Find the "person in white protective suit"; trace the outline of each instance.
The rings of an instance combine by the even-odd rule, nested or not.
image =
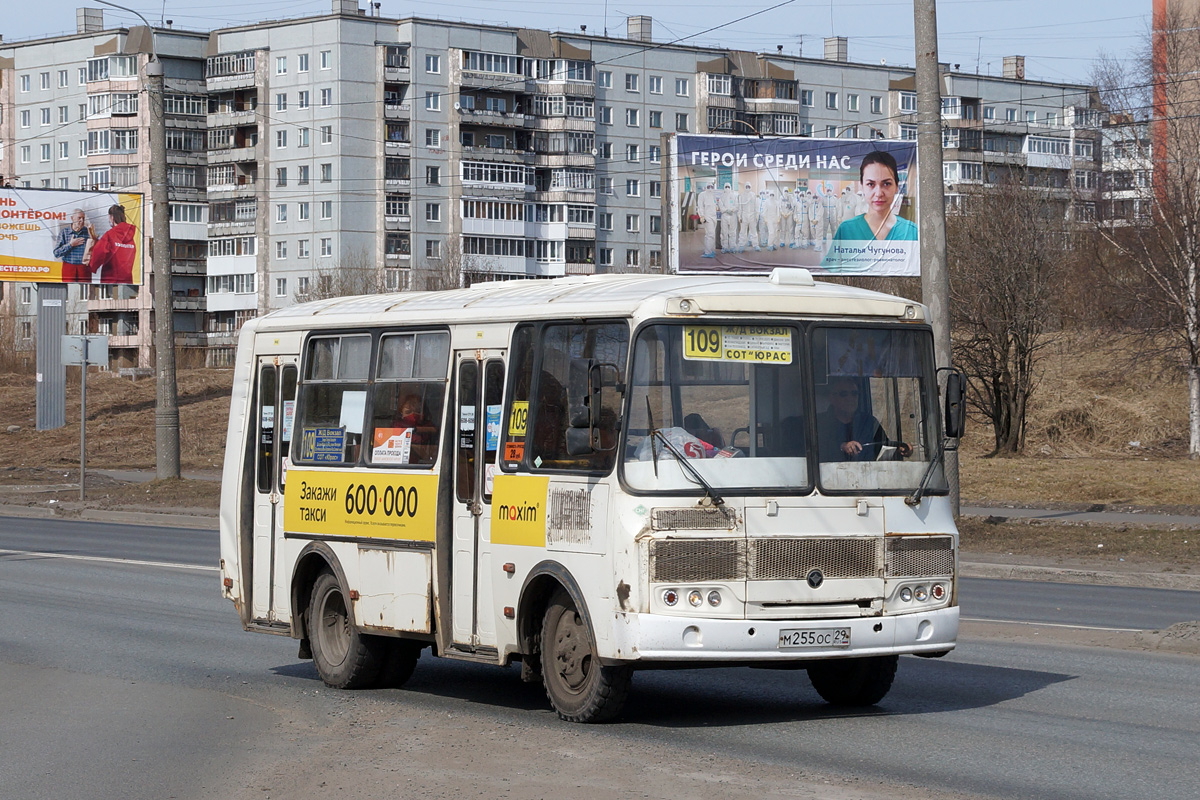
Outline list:
[[[717,194],[711,182],[700,192],[697,202],[697,212],[704,230],[704,241],[702,258],[715,258],[716,232],[717,225],[718,203]]]
[[[720,229],[721,248],[723,252],[732,253],[737,251],[738,217],[739,204],[738,199],[738,194],[729,183],[726,183],[718,201],[721,218]]]
[[[794,199],[789,187],[784,187],[780,202],[779,239],[777,243],[781,249],[786,246],[794,247],[793,239],[795,206]]]
[[[756,236],[757,228],[757,196],[753,191],[750,183],[746,183],[743,191],[738,194],[738,213],[739,225],[738,252],[742,252],[752,244],[752,238]]]
[[[857,195],[852,191],[851,187],[845,186],[842,192],[840,204],[841,205],[840,222],[844,222],[856,216],[855,212],[858,201]]]
[[[772,189],[765,193],[760,211],[766,230],[765,242],[768,250],[773,251],[777,249],[776,243],[778,239],[779,217],[779,201],[776,191]]]
[[[797,190],[794,202],[794,236],[791,248],[806,248],[810,245],[809,208],[809,198],[807,189]]]
[[[824,195],[825,225],[822,235],[823,241],[831,240],[835,234],[838,227],[841,223],[841,207],[838,196],[832,189]]]
[[[810,216],[811,246],[814,250],[820,251],[824,249],[825,225],[825,205],[820,193],[814,192],[809,203]]]

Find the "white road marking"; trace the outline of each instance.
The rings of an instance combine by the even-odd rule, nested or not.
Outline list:
[[[119,564],[123,565],[157,567],[161,568],[215,572],[219,571],[219,567],[169,562],[161,562],[108,557],[90,556],[47,552],[0,549],[0,555],[7,555],[40,558],[51,558]]]
[[[1110,632],[1140,632],[1144,629],[1120,628],[1058,623],[1052,623],[1016,620],[972,618],[960,618],[961,622],[975,622],[1012,624],[1038,626]]]

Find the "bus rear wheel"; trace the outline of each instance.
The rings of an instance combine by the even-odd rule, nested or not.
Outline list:
[[[561,719],[572,722],[593,723],[611,720],[619,714],[627,698],[633,670],[627,666],[606,666],[600,663],[594,642],[574,603],[566,592],[560,589],[551,598],[543,619],[541,642],[541,660],[544,685],[549,699]]]
[[[309,607],[308,624],[313,660],[324,683],[332,688],[349,689],[366,688],[376,683],[383,665],[383,650],[377,638],[359,633],[352,622],[343,590],[335,576],[329,572],[321,572],[314,584]]]
[[[821,697],[832,705],[846,707],[863,707],[877,704],[884,698],[892,686],[898,665],[898,655],[825,660],[810,664],[807,669],[811,683]]]

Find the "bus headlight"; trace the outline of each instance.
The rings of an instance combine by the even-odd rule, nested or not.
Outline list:
[[[710,606],[717,607],[721,604],[722,600],[720,593],[715,590],[708,592],[707,600]]]
[[[914,590],[914,595],[917,601],[924,602],[928,599],[928,589],[924,586],[919,586]]]
[[[906,603],[912,601],[912,590],[908,587],[904,587],[899,591],[899,596],[900,600]]]
[[[688,594],[688,602],[694,607],[700,607],[703,602],[703,593],[699,590],[693,589]]]

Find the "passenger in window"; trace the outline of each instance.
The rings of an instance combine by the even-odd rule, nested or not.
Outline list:
[[[848,377],[831,381],[829,392],[829,408],[817,415],[820,461],[871,461],[879,458],[885,447],[894,447],[899,456],[908,458],[912,453],[912,446],[906,443],[889,441],[883,428],[875,417],[859,408],[860,383]]]

